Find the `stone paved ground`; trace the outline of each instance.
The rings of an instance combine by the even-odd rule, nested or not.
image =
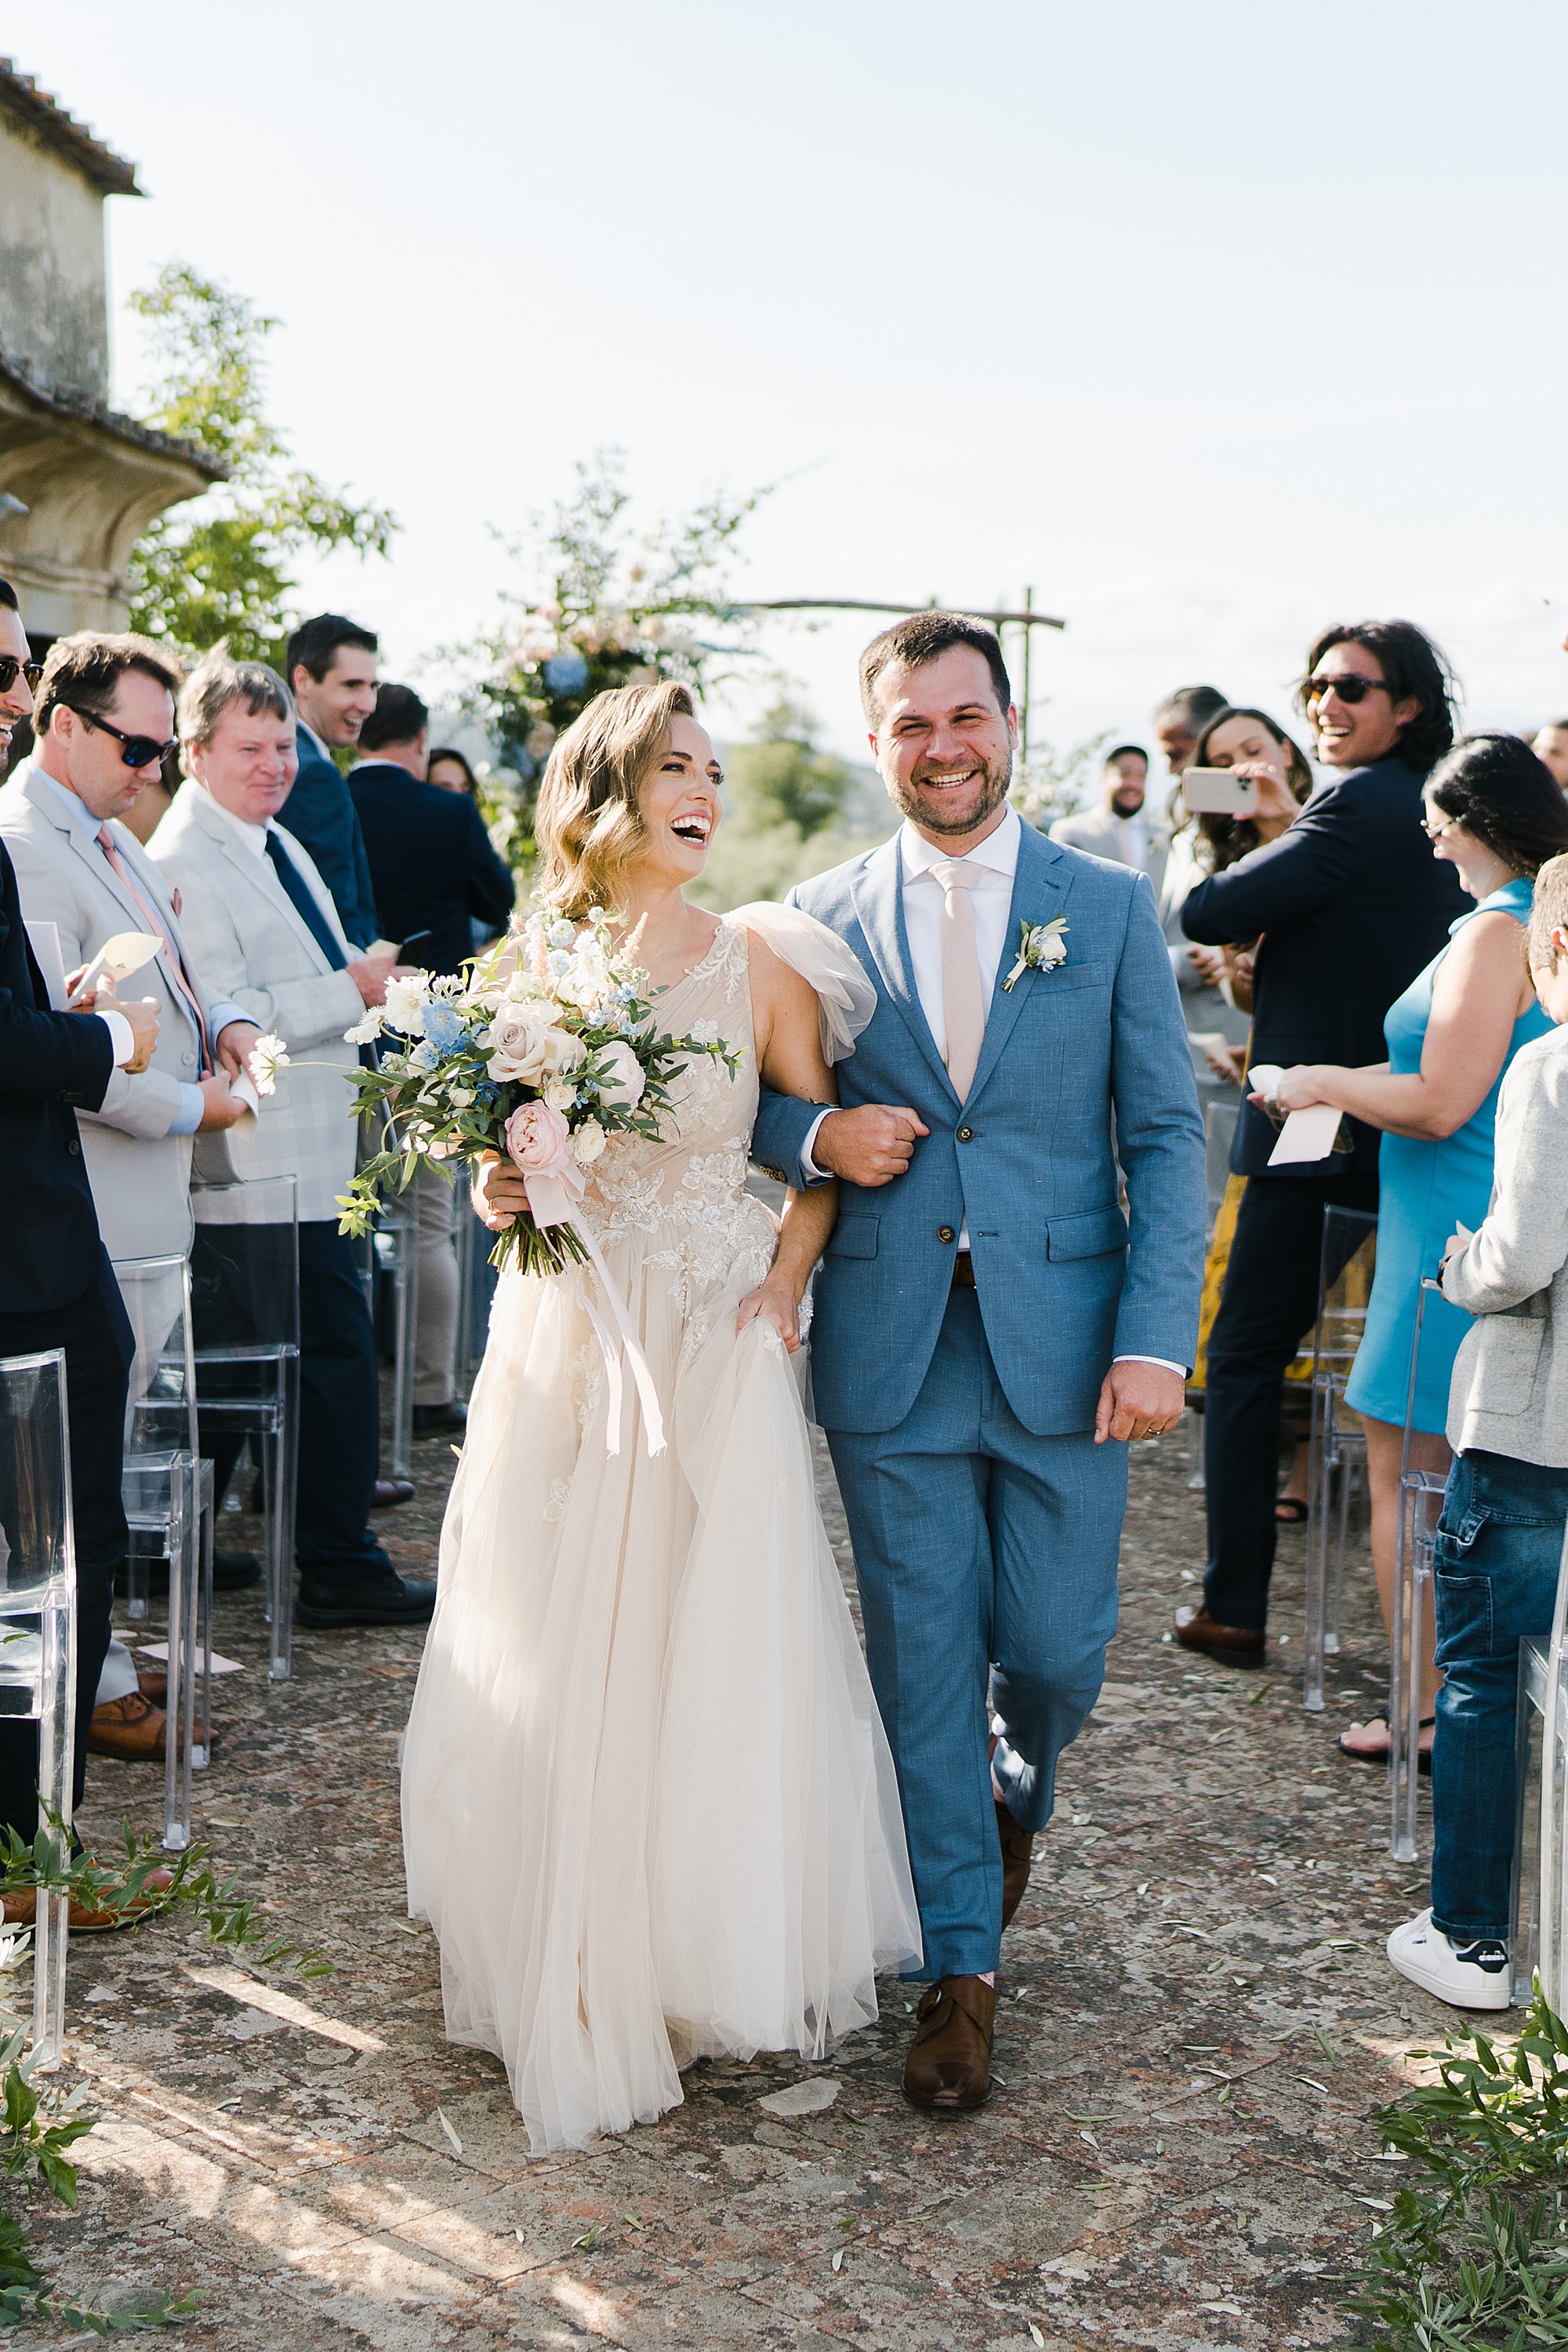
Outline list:
[[[1182,1434],[1136,1450],[1124,1560],[1124,1617],[1100,1706],[1065,1765],[1061,1805],[1005,1951],[994,2104],[974,2120],[940,2125],[910,2110],[898,2092],[907,2004],[888,1984],[883,2023],[814,2070],[791,2058],[692,2071],[685,2105],[661,2124],[571,2157],[531,2163],[497,2063],[444,2044],[432,1939],[402,1916],[395,1761],[420,1644],[395,1634],[301,1635],[294,1682],[268,1688],[258,1610],[245,1598],[221,1608],[219,1646],[248,1664],[223,1685],[224,1748],[200,1787],[199,1825],[293,1937],[325,1948],[338,1972],[304,1987],[264,1981],[170,1924],[72,1946],[69,2062],[106,2120],[84,2143],[81,2210],[37,2225],[47,2265],[75,2288],[195,2287],[203,2307],[179,2340],[243,2352],[298,2347],[1271,2347],[1348,2342],[1336,2285],[1392,2186],[1368,2113],[1399,2087],[1404,2053],[1441,2032],[1446,2014],[1390,1976],[1380,1939],[1420,1893],[1386,1858],[1384,1781],[1336,1758],[1333,1734],[1376,1677],[1373,1614],[1361,1585],[1326,1716],[1299,1708],[1300,1535],[1284,1539],[1279,1624],[1291,1635],[1261,1677],[1192,1663],[1163,1636],[1200,1547],[1201,1518]],[[153,1826],[158,1793],[151,1769],[95,1765],[85,1827],[106,1839],[122,1811]],[[435,1443],[419,1449],[420,1500],[386,1525],[404,1565],[429,1558],[451,1457]],[[833,2085],[832,2105],[793,2120],[766,2112],[762,2099],[811,2074]],[[822,1483],[847,1570],[847,1551],[825,1459]]]

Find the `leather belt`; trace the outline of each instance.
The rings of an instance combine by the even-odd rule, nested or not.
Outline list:
[[[973,1289],[976,1287],[972,1255],[968,1251],[959,1251],[955,1258],[951,1286]]]

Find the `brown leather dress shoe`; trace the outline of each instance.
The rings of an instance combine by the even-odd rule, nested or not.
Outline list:
[[[960,2112],[980,2107],[990,2095],[989,2059],[996,2000],[995,1988],[976,1975],[950,1976],[927,1988],[919,2005],[914,2038],[906,2063],[903,2082],[905,2095],[916,2105],[932,2112]]]
[[[142,1694],[157,1708],[167,1707],[167,1670],[161,1666],[142,1666],[137,1669],[138,1687]]]
[[[404,1479],[378,1479],[374,1483],[371,1505],[373,1511],[400,1506],[413,1499],[415,1493],[413,1482]]]
[[[1203,1653],[1222,1663],[1239,1667],[1258,1667],[1264,1663],[1266,1638],[1263,1629],[1245,1629],[1225,1625],[1211,1618],[1202,1606],[1185,1606],[1176,1612],[1174,1626],[1177,1642],[1191,1650]]]
[[[1004,1930],[1014,1917],[1028,1884],[1035,1837],[1018,1824],[1005,1804],[997,1802],[995,1809],[1003,1861],[1003,1895],[1001,1922]]]
[[[160,1867],[150,1872],[143,1883],[143,1893],[124,1910],[89,1909],[74,1898],[69,1905],[68,1928],[70,1934],[112,1932],[135,1927],[146,1916],[156,1896],[166,1892],[173,1882],[173,1873]],[[31,1927],[37,1921],[37,1892],[32,1886],[8,1891],[4,1899],[4,1923],[8,1927]]]
[[[163,1761],[166,1754],[167,1712],[141,1689],[94,1709],[89,1724],[88,1742],[89,1753],[126,1761]],[[198,1729],[196,1737],[210,1748],[217,1744]]]

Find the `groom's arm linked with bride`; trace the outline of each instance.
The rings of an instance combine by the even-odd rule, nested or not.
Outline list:
[[[992,633],[960,616],[929,614],[899,626],[889,689],[873,667],[887,639],[868,649],[861,676],[879,770],[908,822],[889,842],[798,887],[790,899],[849,945],[876,987],[876,1010],[837,1073],[842,1109],[829,1114],[763,1087],[752,1146],[755,1162],[796,1182],[826,1171],[839,1178],[838,1214],[817,1276],[812,1338],[814,1394],[850,1527],[871,1678],[898,1769],[929,1980],[905,2075],[918,2105],[965,2108],[984,2098],[1001,1932],[1026,1889],[1033,1839],[1051,1817],[1057,1762],[1095,1705],[1113,1631],[1130,1439],[1173,1426],[1194,1350],[1206,1217],[1204,1136],[1184,1024],[1147,877],[1046,839],[1005,806],[1011,697]],[[963,839],[951,814],[965,790],[976,811]]]

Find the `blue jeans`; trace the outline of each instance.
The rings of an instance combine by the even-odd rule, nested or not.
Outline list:
[[[1568,1511],[1568,1469],[1546,1467],[1487,1452],[1458,1454],[1449,1472],[1435,1552],[1436,1661],[1447,1675],[1437,1697],[1433,1758],[1434,1851],[1431,1886],[1433,1922],[1457,1943],[1507,1937],[1515,1808],[1515,1748],[1519,1644],[1522,1638],[1550,1633]]]
[[[1080,1729],[1101,1688],[1106,1645],[1116,1629],[1118,1555],[1127,1488],[1128,1447],[1111,1440],[1097,1448],[1090,1433],[1037,1437],[1016,1418],[1000,1387],[973,1290],[953,1290],[926,1379],[907,1418],[887,1433],[826,1433],[853,1543],[870,1675],[898,1772],[924,1944],[923,1978],[984,1973],[998,1965],[1002,1870],[987,1754],[986,1682],[1002,1727],[994,1768],[1014,1818],[1028,1831],[1042,1829],[1052,1813],[1057,1758]]]

